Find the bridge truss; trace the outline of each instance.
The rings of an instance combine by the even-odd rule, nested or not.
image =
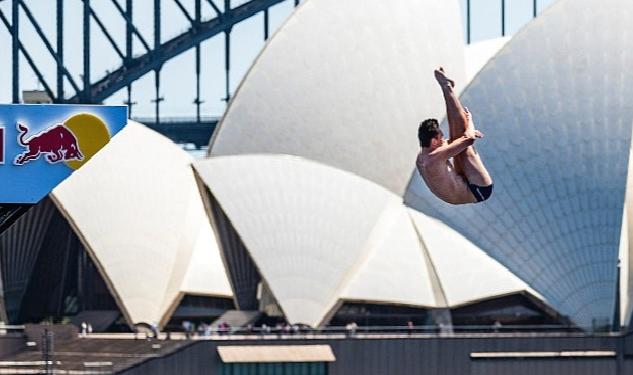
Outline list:
[[[262,13],[263,21],[264,41],[270,36],[269,11],[271,7],[283,2],[293,2],[296,8],[301,0],[232,0],[242,2],[234,7],[231,0],[193,0],[195,10],[191,13],[183,4],[184,0],[98,0],[102,2],[110,2],[123,22],[125,29],[125,43],[118,43],[113,36],[115,31],[112,20],[99,15],[94,6],[97,0],[47,0],[56,19],[56,33],[48,36],[29,6],[30,0],[0,0],[11,4],[9,16],[0,8],[0,20],[11,36],[12,66],[12,103],[20,103],[20,56],[21,54],[48,96],[55,103],[99,104],[121,89],[127,89],[127,104],[132,115],[132,83],[147,74],[153,72],[155,93],[154,98],[155,118],[141,119],[146,125],[179,143],[190,143],[199,148],[206,145],[219,118],[201,116],[201,43],[217,35],[224,34],[224,73],[225,89],[223,100],[228,101],[230,97],[229,75],[230,71],[231,32],[234,26]],[[164,99],[160,96],[161,70],[165,63],[191,49],[195,49],[196,96],[194,102],[196,106],[196,115],[189,118],[160,118],[160,104]],[[81,72],[70,71],[64,60],[64,6],[82,6],[82,49],[83,61]],[[120,60],[120,66],[94,81],[91,75],[93,58],[91,53],[93,33],[101,33]],[[54,86],[47,81],[42,67],[29,51],[30,47],[21,37],[22,23],[30,24],[54,61],[56,68],[56,81]],[[162,12],[161,4],[173,2],[187,20],[189,29],[166,41],[161,40]],[[134,22],[134,11],[148,5],[153,1],[153,38],[150,43]],[[29,206],[0,204],[0,233],[25,212]],[[471,0],[460,0],[465,9],[465,43],[471,43]],[[499,0],[501,19],[500,30],[503,37],[506,33],[506,0]],[[533,16],[537,17],[537,0],[533,0]],[[135,43],[143,47],[141,54],[134,50]],[[203,8],[214,16],[203,18]]]
[[[0,19],[12,38],[12,102],[18,104],[20,100],[20,53],[36,76],[39,83],[54,103],[73,103],[90,104],[101,103],[120,89],[127,88],[127,105],[132,106],[132,83],[146,74],[153,72],[155,77],[155,126],[160,125],[160,83],[161,69],[167,61],[191,49],[195,49],[196,99],[196,122],[201,123],[200,106],[203,102],[200,96],[201,53],[200,46],[203,41],[219,34],[225,34],[225,100],[230,100],[229,81],[230,65],[231,31],[235,25],[261,13],[264,15],[264,40],[269,37],[269,8],[284,1],[292,1],[296,7],[300,0],[250,0],[232,8],[231,0],[194,0],[194,13],[190,13],[180,0],[153,0],[153,44],[148,43],[133,21],[134,6],[140,0],[110,0],[125,24],[125,42],[122,46],[113,39],[112,25],[97,14],[90,0],[77,0],[83,6],[83,68],[81,74],[71,74],[64,61],[64,7],[69,1],[55,0],[56,28],[56,45],[46,34],[25,0],[11,0],[11,22],[0,8]],[[91,37],[94,32],[91,25],[97,24],[97,32],[103,34],[120,59],[120,66],[97,80],[91,78]],[[20,38],[21,22],[29,22],[56,63],[56,87],[48,83],[36,61],[29,52],[27,46]],[[166,41],[161,40],[161,1],[173,1],[188,21],[190,27],[181,34]],[[144,50],[142,55],[134,56],[133,46],[135,39],[141,44]],[[203,6],[212,8],[214,15],[209,19],[202,19]],[[81,83],[75,80],[76,75],[81,77]],[[65,87],[65,81],[69,82],[70,88]],[[146,6],[148,1],[143,0]],[[67,95],[68,88],[71,94]]]
[[[131,116],[134,103],[132,99],[132,83],[144,76],[153,72],[154,78],[154,118],[149,126],[179,142],[192,143],[198,146],[206,145],[217,121],[201,117],[201,43],[219,34],[224,34],[224,101],[228,101],[231,95],[229,81],[231,66],[231,30],[235,25],[263,13],[264,41],[269,37],[269,11],[271,7],[283,2],[293,2],[297,7],[301,0],[233,0],[241,4],[233,6],[231,0],[193,0],[193,13],[182,3],[186,0],[98,0],[105,3],[111,3],[119,19],[107,19],[97,13],[94,6],[97,0],[48,0],[56,17],[56,31],[52,37],[46,33],[30,8],[28,3],[37,0],[1,0],[11,3],[11,15],[6,15],[0,8],[0,20],[11,36],[12,62],[12,102],[18,104],[20,100],[20,53],[33,72],[42,88],[54,103],[99,104],[123,88],[127,89],[127,98],[124,103],[129,106]],[[160,106],[164,98],[160,96],[161,70],[165,63],[191,49],[195,49],[195,117],[174,122],[161,118]],[[64,6],[82,7],[82,48],[83,62],[81,71],[70,71],[64,60]],[[91,66],[93,61],[91,40],[94,33],[101,33],[120,60],[120,66],[96,80],[91,75]],[[56,64],[56,82],[54,86],[48,82],[38,62],[29,51],[29,47],[21,37],[22,23],[32,27]],[[169,2],[175,4],[187,21],[189,29],[166,41],[161,40],[161,27],[163,23],[162,6]],[[153,38],[147,39],[134,22],[134,10],[143,9],[143,14],[150,13],[153,18]],[[466,44],[471,42],[471,0],[460,0],[465,9],[465,32]],[[501,19],[500,29],[502,36],[506,34],[506,0],[499,0]],[[118,43],[114,37],[121,24],[125,25],[125,43]],[[537,16],[537,0],[533,0],[533,16]],[[153,3],[153,10],[147,11],[144,7]],[[142,51],[134,50],[134,44],[141,47]]]

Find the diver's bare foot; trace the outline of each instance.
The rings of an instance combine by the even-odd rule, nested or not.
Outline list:
[[[466,121],[467,125],[466,126],[466,131],[470,129],[475,129],[475,127],[472,116],[468,108],[469,107],[463,107],[463,111]]]
[[[453,80],[452,80],[447,77],[443,67],[440,67],[434,71],[434,74],[436,79],[439,84],[443,89],[447,87],[454,88],[455,84]]]
[[[474,129],[474,125],[471,114],[468,108],[469,107],[463,107],[464,113],[467,120],[468,126],[472,126]]]

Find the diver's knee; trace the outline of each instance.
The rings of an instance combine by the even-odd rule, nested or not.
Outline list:
[[[466,157],[475,157],[478,155],[476,151],[473,146],[471,146],[467,148],[466,149],[464,152]]]

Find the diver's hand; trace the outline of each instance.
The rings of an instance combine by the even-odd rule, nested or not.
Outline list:
[[[475,139],[483,138],[484,136],[484,134],[478,130],[474,129],[470,128],[472,129],[469,129],[464,132],[464,136],[470,139],[476,140]]]
[[[483,138],[484,134],[477,130],[475,128],[471,113],[467,107],[464,107],[465,116],[466,116],[468,124],[468,128],[465,132],[464,135],[470,139]]]

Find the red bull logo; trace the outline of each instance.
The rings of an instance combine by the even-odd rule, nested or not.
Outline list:
[[[17,156],[14,161],[14,165],[22,165],[31,161],[38,159],[40,155],[44,155],[49,164],[54,164],[62,161],[77,160],[83,160],[83,155],[78,145],[77,139],[73,132],[63,124],[57,124],[34,135],[27,139],[26,136],[29,130],[27,126],[18,122],[16,126],[19,132],[18,142],[22,147],[27,148],[25,152]]]

